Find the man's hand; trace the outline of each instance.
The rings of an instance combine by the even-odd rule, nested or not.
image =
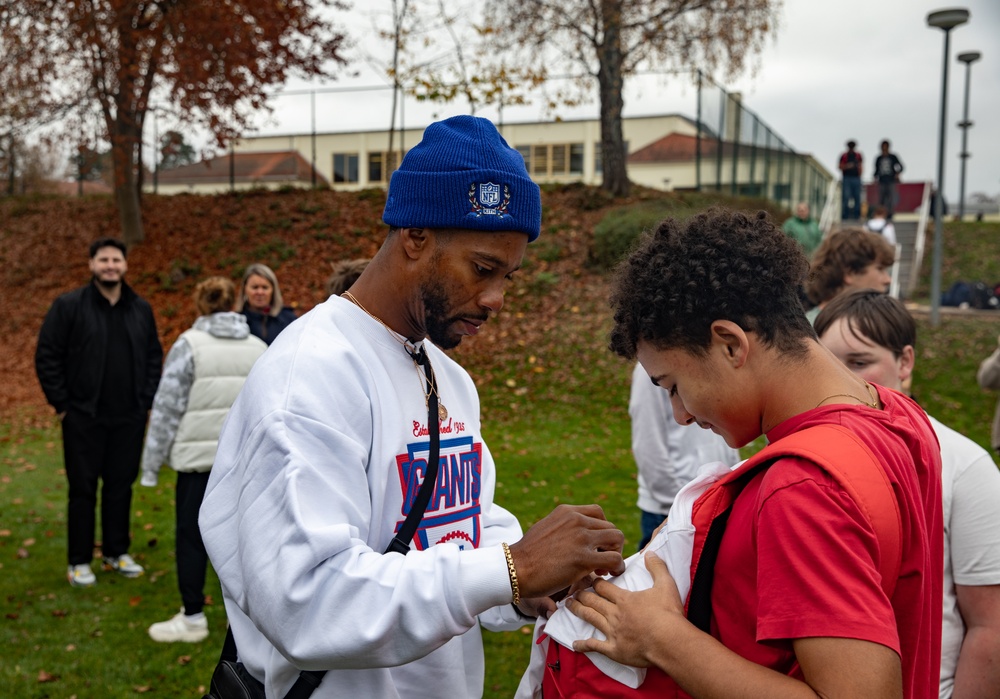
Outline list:
[[[557,606],[556,601],[550,597],[537,597],[533,598],[522,598],[516,608],[521,615],[528,617],[541,618],[548,619],[551,614],[556,610]]]
[[[518,579],[520,593],[523,598],[546,597],[566,588],[585,576],[595,572],[600,576],[608,573],[619,574],[624,571],[624,561],[621,553],[624,542],[624,534],[606,520],[600,507],[596,505],[578,506],[560,505],[551,513],[531,527],[519,542],[509,545]]]

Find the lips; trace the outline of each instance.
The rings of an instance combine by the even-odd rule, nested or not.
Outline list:
[[[479,332],[481,324],[486,321],[475,321],[466,319],[462,319],[461,322],[466,335],[473,336]]]

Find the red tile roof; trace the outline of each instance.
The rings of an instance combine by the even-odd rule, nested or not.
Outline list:
[[[283,151],[229,153],[196,163],[167,170],[161,170],[158,174],[158,182],[162,184],[199,184],[229,182],[231,157],[232,161],[234,180],[239,183],[252,182],[281,182],[286,183],[301,182],[312,183],[312,167],[297,150]],[[328,186],[326,178],[317,171],[316,176],[317,185]],[[148,176],[147,183],[152,183],[152,177]]]
[[[628,155],[629,164],[675,162],[689,162],[696,160],[697,140],[696,136],[677,133],[672,133]],[[702,158],[714,157],[718,154],[719,143],[713,136],[702,136],[700,149]],[[729,157],[733,154],[734,144],[729,141],[723,141],[721,145],[723,157]],[[742,142],[739,146],[739,157],[749,158],[752,146]],[[777,156],[779,151],[773,148],[768,148],[758,145],[756,151],[759,156],[767,153]]]

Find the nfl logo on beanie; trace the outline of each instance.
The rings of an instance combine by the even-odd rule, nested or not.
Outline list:
[[[488,231],[519,231],[528,235],[529,243],[539,236],[541,224],[540,188],[530,178],[521,155],[509,146],[491,122],[482,118],[464,115],[431,124],[425,131],[422,140],[404,156],[399,168],[391,176],[383,221],[393,227],[455,228]]]

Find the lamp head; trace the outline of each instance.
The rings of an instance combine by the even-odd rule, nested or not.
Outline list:
[[[947,31],[959,25],[966,23],[969,18],[969,11],[964,8],[950,8],[929,13],[927,17],[927,22],[928,26],[940,28]]]
[[[960,53],[957,56],[958,61],[968,64],[970,64],[980,59],[981,57],[981,53],[977,51],[970,51],[966,52]]]

